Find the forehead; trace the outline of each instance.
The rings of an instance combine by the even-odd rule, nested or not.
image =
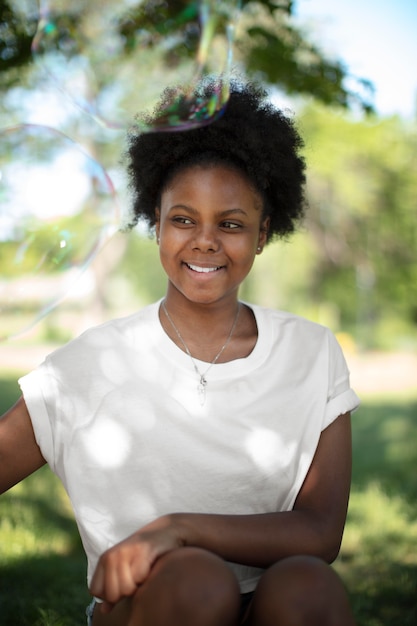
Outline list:
[[[162,191],[162,196],[168,192],[176,192],[201,193],[214,195],[233,196],[250,196],[255,202],[257,206],[262,204],[261,197],[253,184],[243,171],[237,167],[220,164],[193,164],[178,171],[168,180]]]

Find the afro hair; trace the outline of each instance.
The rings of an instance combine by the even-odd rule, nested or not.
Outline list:
[[[263,201],[263,218],[269,217],[268,242],[274,237],[285,237],[293,232],[304,213],[305,162],[300,153],[304,144],[292,121],[267,100],[267,92],[261,87],[252,83],[231,83],[229,99],[220,116],[212,122],[187,130],[176,130],[160,132],[142,132],[139,126],[131,131],[128,138],[128,174],[133,203],[133,217],[132,226],[142,219],[152,228],[155,224],[155,209],[159,207],[161,194],[176,173],[194,165],[226,165],[242,172],[260,195]],[[153,117],[146,118],[147,124],[152,126],[152,119],[156,120],[169,104],[172,93],[167,90],[163,95]],[[209,99],[216,89],[215,82],[209,82],[203,87],[205,96]]]

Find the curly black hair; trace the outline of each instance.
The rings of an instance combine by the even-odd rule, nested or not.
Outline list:
[[[133,197],[133,225],[143,218],[151,228],[155,225],[155,210],[159,205],[162,192],[177,173],[193,165],[226,165],[243,173],[263,199],[263,218],[270,217],[267,241],[275,236],[284,237],[292,233],[304,214],[305,161],[300,154],[303,142],[292,121],[267,100],[267,92],[261,87],[252,83],[231,83],[229,99],[223,113],[214,122],[191,129],[165,132],[145,132],[138,127],[130,132],[128,139],[128,171],[130,187]],[[166,90],[153,116],[145,119],[149,125],[165,110],[173,94]],[[207,98],[215,92],[216,84],[208,82],[203,89]]]

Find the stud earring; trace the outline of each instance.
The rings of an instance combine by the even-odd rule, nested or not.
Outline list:
[[[261,252],[262,251],[262,247],[260,246],[257,247],[257,252]]]

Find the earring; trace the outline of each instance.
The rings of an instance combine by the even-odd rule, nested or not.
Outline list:
[[[257,252],[260,253],[262,251],[262,247],[260,246],[257,247]]]

